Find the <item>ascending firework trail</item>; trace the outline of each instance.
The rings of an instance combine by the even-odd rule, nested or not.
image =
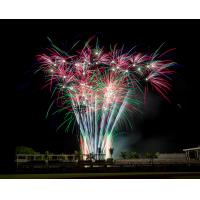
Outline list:
[[[45,72],[50,87],[53,94],[56,94],[56,102],[62,108],[58,109],[65,112],[65,119],[61,126],[66,126],[66,130],[76,119],[80,128],[80,142],[82,153],[87,154],[91,153],[98,154],[100,148],[108,158],[109,150],[112,146],[112,137],[117,128],[123,125],[128,126],[132,123],[129,122],[129,113],[137,109],[138,105],[144,100],[145,101],[148,89],[149,88],[157,92],[163,97],[168,100],[167,93],[171,88],[170,77],[174,72],[171,68],[175,63],[168,59],[165,59],[166,55],[171,49],[159,55],[158,50],[152,54],[130,53],[123,53],[123,50],[115,48],[107,51],[99,47],[98,43],[93,47],[87,42],[83,49],[78,50],[74,54],[70,55],[56,47],[49,49],[43,54],[36,56],[41,65],[41,69]]]

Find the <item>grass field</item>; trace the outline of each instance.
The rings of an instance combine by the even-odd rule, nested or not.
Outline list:
[[[64,179],[83,178],[109,178],[122,178],[126,179],[131,178],[164,178],[171,179],[175,178],[184,179],[186,178],[191,179],[199,179],[200,177],[200,172],[119,172],[117,173],[61,173],[41,174],[2,174],[0,175],[0,179]]]

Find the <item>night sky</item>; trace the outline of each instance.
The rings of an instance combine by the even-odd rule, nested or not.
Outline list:
[[[77,136],[78,128],[72,133],[66,133],[62,130],[56,132],[56,129],[62,121],[63,114],[58,114],[45,119],[46,112],[51,102],[50,93],[48,89],[41,89],[45,82],[42,73],[34,74],[38,67],[35,56],[46,48],[50,46],[49,38],[58,46],[63,50],[67,50],[78,40],[85,41],[92,36],[97,36],[101,44],[109,48],[110,44],[118,43],[119,47],[124,44],[127,50],[136,45],[138,46],[137,50],[142,50],[143,52],[154,51],[164,42],[163,51],[170,48],[176,48],[176,50],[168,56],[178,63],[176,67],[177,74],[173,78],[173,88],[169,95],[172,103],[169,103],[154,94],[150,94],[145,110],[143,115],[135,114],[133,116],[135,123],[134,130],[128,133],[119,133],[116,140],[121,151],[128,149],[141,152],[149,151],[170,152],[180,152],[184,148],[200,145],[199,120],[199,76],[200,66],[199,62],[200,52],[200,20],[45,20],[4,20],[0,21],[1,75],[1,122],[1,148],[5,155],[4,160],[12,160],[15,147],[20,145],[32,147],[39,152],[43,152],[47,150],[57,153],[62,153],[74,152],[78,147]]]

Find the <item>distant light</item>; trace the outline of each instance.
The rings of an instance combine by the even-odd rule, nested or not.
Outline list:
[[[135,67],[137,65],[135,63],[131,66]]]
[[[49,69],[51,70],[49,71],[53,73],[55,71],[53,69]]]
[[[145,78],[145,81],[148,81],[148,78]]]
[[[112,71],[115,71],[114,67],[113,69],[112,67]]]
[[[63,78],[65,79],[66,77],[64,74]]]
[[[62,88],[65,88],[65,85],[63,85]]]
[[[177,106],[181,109],[182,108],[181,104],[177,104]]]
[[[53,66],[56,66],[56,63],[54,63]]]
[[[117,69],[119,69],[119,66],[117,66]]]
[[[139,67],[136,69],[139,71],[141,71],[141,68]]]
[[[128,73],[128,70],[125,70],[126,73]]]
[[[62,62],[65,63],[66,62],[63,58]]]
[[[85,75],[85,72],[83,72],[83,75]]]
[[[111,64],[114,64],[115,63],[114,59],[112,62],[111,60]]]

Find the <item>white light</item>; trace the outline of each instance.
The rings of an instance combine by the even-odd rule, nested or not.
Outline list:
[[[54,72],[54,70],[52,69],[50,69],[50,72]]]
[[[83,75],[85,75],[85,72],[83,72]]]
[[[150,65],[145,66],[148,68],[150,68]]]
[[[115,71],[114,67],[113,69],[112,67],[112,71]]]
[[[103,107],[103,108],[106,112],[107,108],[107,107]]]
[[[62,62],[65,63],[66,62],[63,58]]]
[[[79,63],[75,63],[75,66],[78,67],[79,65]]]
[[[65,88],[65,85],[63,85],[62,88]]]
[[[148,78],[145,78],[145,81],[148,81]]]
[[[126,73],[128,73],[128,70],[125,70]]]
[[[99,53],[96,49],[95,54],[96,55],[100,54]]]
[[[116,61],[111,61],[111,64],[114,64],[115,62]]]
[[[131,66],[135,67],[137,65],[135,63]]]
[[[119,69],[119,66],[117,66],[117,69]]]
[[[156,65],[154,63],[150,65],[152,69],[153,68],[157,66]]]
[[[139,67],[136,69],[139,71],[141,71],[141,68]]]
[[[66,77],[64,74],[63,78],[65,79]]]
[[[56,63],[54,63],[53,66],[56,66]]]

